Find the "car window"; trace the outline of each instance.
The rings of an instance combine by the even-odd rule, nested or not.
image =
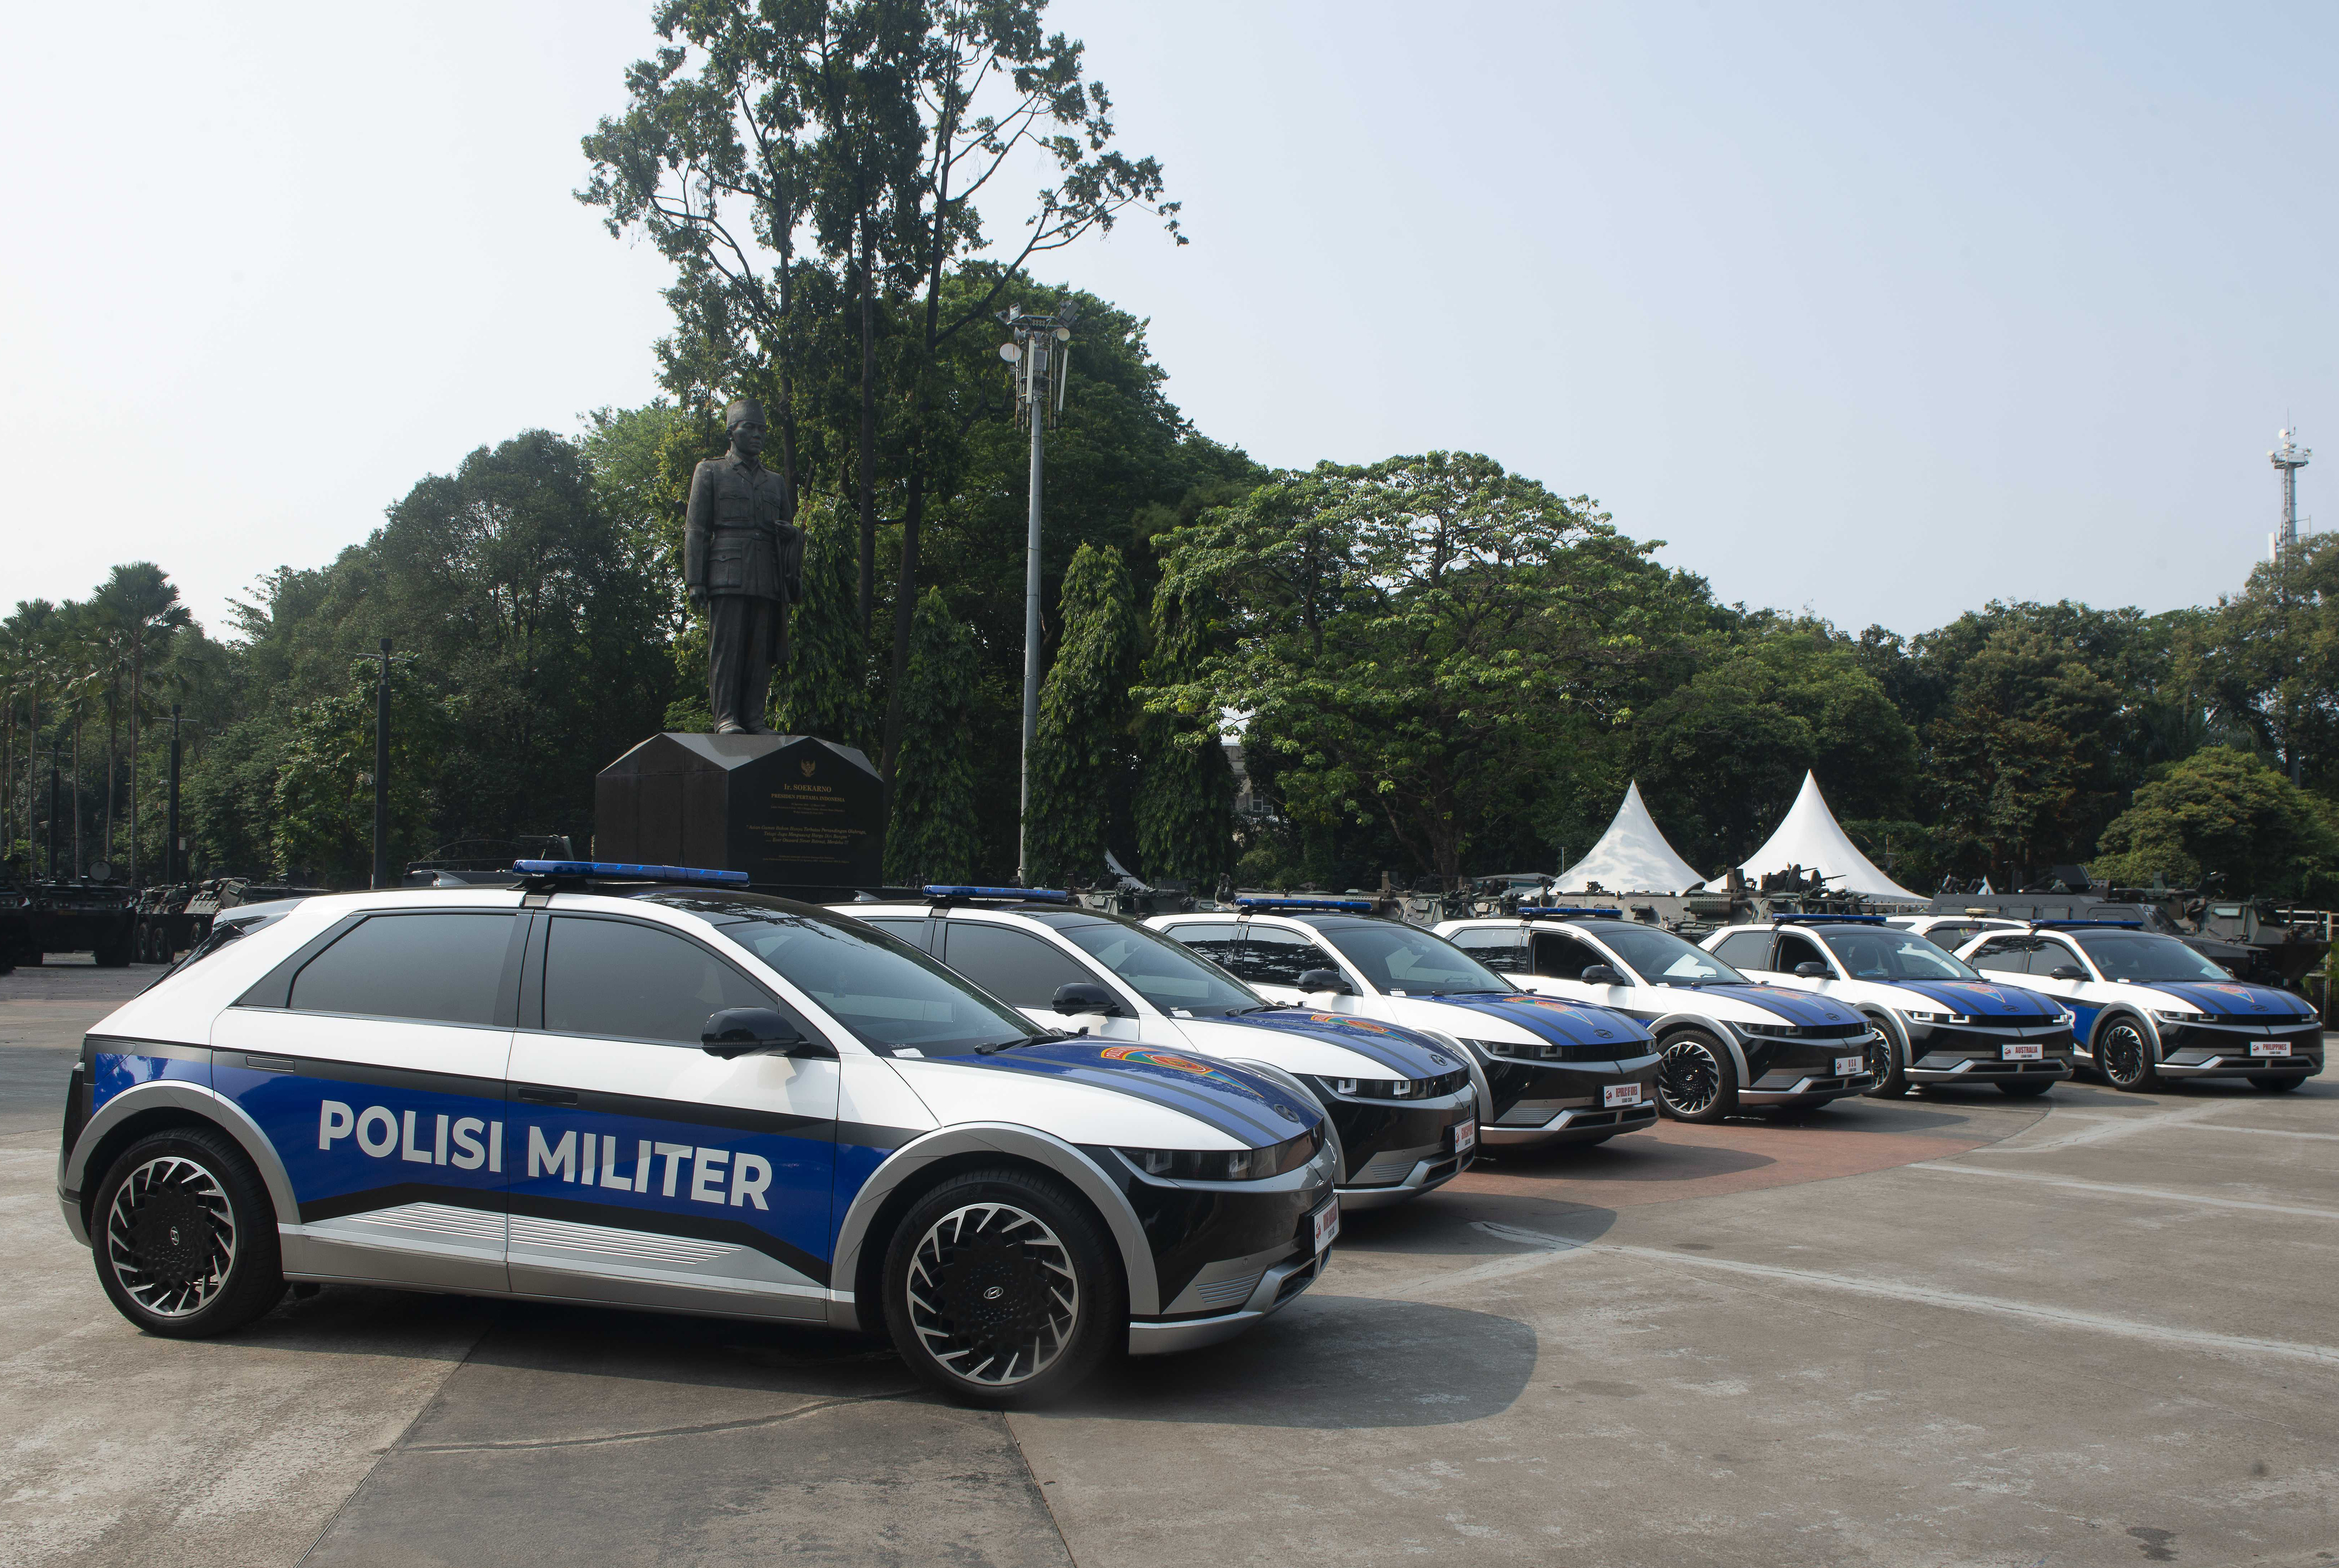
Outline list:
[[[1818,933],[1848,975],[1856,980],[1889,981],[1908,979],[1940,981],[1975,979],[1975,971],[1924,938],[1910,932],[1880,928],[1831,927]]]
[[[923,917],[881,917],[854,916],[867,924],[916,946],[923,947],[927,920]]]
[[[1610,964],[1608,958],[1578,937],[1565,932],[1535,932],[1533,942],[1534,974],[1580,981],[1584,970],[1595,964]]]
[[[1602,926],[1600,935],[1643,981],[1654,984],[1693,987],[1705,984],[1744,982],[1744,977],[1725,962],[1670,932],[1642,925],[1614,924]]]
[[[710,1014],[726,1008],[773,1008],[775,999],[706,949],[674,932],[623,921],[563,916],[554,918],[548,938],[543,990],[543,1027],[549,1031],[698,1046]],[[800,1032],[814,1032],[799,1021]]]
[[[2079,932],[2077,941],[2107,978],[2125,981],[2230,981],[2233,977],[2224,969],[2176,937],[2142,932],[2097,931]],[[2077,964],[2077,958],[2066,956],[2058,961]]]
[[[1240,941],[1238,928],[1232,922],[1188,922],[1164,927],[1161,933],[1244,980],[1257,980],[1256,975],[1248,973],[1239,965]]]
[[[1977,971],[2014,974],[2030,973],[2031,952],[2040,945],[2036,939],[2026,937],[1994,938],[1983,944],[1970,962]]]
[[[1378,991],[1417,995],[1449,993],[1514,993],[1516,988],[1475,958],[1441,937],[1412,926],[1389,922],[1336,927],[1322,933]]]
[[[1714,948],[1715,956],[1736,968],[1763,970],[1768,969],[1768,950],[1771,939],[1768,932],[1746,931],[1732,933],[1723,938]]]
[[[662,892],[654,900],[706,921],[721,936],[753,954],[813,999],[867,1047],[890,1053],[912,1050],[927,1054],[950,1054],[1042,1036],[1045,1032],[914,945],[850,917],[782,901],[743,895],[711,898]]]
[[[1239,978],[1251,983],[1298,987],[1304,973],[1314,969],[1337,967],[1330,955],[1307,936],[1278,928],[1253,926],[1236,946],[1232,962],[1224,965]]]
[[[1807,962],[1819,962],[1825,968],[1825,961],[1814,939],[1806,933],[1782,930],[1776,932],[1776,950],[1770,970],[1792,976],[1798,964]],[[1832,970],[1827,970],[1827,975],[1832,977]]]
[[[1153,1004],[1167,1011],[1183,1011],[1199,1016],[1220,1016],[1260,1007],[1264,1000],[1212,962],[1153,930],[1119,921],[1057,919],[1047,917],[1051,927],[1084,951]]]
[[[1506,972],[1525,972],[1529,968],[1524,931],[1515,926],[1463,929],[1454,932],[1447,939],[1490,968]]]
[[[514,914],[483,912],[375,915],[361,922],[303,966],[292,981],[288,1006],[293,1010],[482,1026],[496,1022]]]
[[[1954,952],[1984,929],[1978,924],[1969,923],[1937,924],[1923,933],[1925,938],[1942,949]]]
[[[1036,934],[1000,925],[953,919],[945,923],[943,961],[992,994],[1020,1008],[1048,1008],[1061,985],[1072,982],[1096,983],[1096,976],[1076,960]]]

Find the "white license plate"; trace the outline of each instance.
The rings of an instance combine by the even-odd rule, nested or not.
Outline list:
[[[1320,1254],[1327,1248],[1339,1231],[1339,1213],[1337,1202],[1335,1200],[1327,1203],[1312,1215],[1314,1252]]]
[[[1865,1055],[1835,1058],[1834,1071],[1841,1076],[1855,1075],[1867,1070]]]
[[[2042,1047],[2039,1043],[2004,1043],[2001,1048],[2001,1059],[2005,1060],[2043,1060]]]
[[[2288,1057],[2291,1053],[2290,1041],[2253,1041],[2250,1048],[2250,1054],[2255,1057]]]
[[[1636,1082],[1603,1086],[1603,1107],[1609,1108],[1642,1104],[1642,1085]]]
[[[1475,1148],[1477,1139],[1477,1125],[1474,1118],[1456,1124],[1454,1128],[1454,1150],[1457,1155],[1466,1153]]]

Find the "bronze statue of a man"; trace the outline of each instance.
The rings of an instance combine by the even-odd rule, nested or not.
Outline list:
[[[763,721],[772,672],[786,655],[786,605],[801,599],[801,532],[786,521],[788,492],[782,478],[759,464],[768,429],[761,404],[753,399],[731,401],[725,412],[730,448],[722,458],[700,461],[694,473],[686,511],[684,575],[690,599],[706,608],[710,621],[709,696],[716,734],[769,733]]]

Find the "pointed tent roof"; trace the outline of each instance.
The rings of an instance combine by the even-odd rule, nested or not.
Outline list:
[[[1898,885],[1854,846],[1831,813],[1814,777],[1809,771],[1789,813],[1763,846],[1739,868],[1750,883],[1794,865],[1823,873],[1831,891],[1848,891],[1876,898],[1923,903],[1928,900]]]
[[[1561,873],[1556,890],[1564,892],[1585,892],[1588,882],[1596,881],[1607,892],[1677,893],[1699,884],[1701,875],[1679,857],[1655,824],[1633,781],[1609,827],[1589,853]]]

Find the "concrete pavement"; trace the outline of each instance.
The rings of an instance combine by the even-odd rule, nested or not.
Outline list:
[[[1583,1153],[1483,1166],[1430,1200],[1351,1220],[1326,1283],[1245,1341],[1184,1357],[1121,1364],[1065,1406],[1003,1418],[956,1410],[914,1391],[883,1346],[789,1328],[336,1288],[286,1305],[235,1340],[192,1345],[143,1338],[111,1312],[50,1197],[61,1070],[82,1027],[153,972],[44,969],[0,979],[0,1238],[16,1267],[0,1346],[0,1563],[735,1562],[1081,1563],[1085,1568],[1260,1563],[2325,1563],[2339,1560],[2332,1494],[2339,1317],[2328,1287],[2339,1235],[2339,1089],[2318,1082],[2289,1097],[2197,1086],[2147,1098],[2067,1084],[2042,1103],[1981,1093],[1842,1105],[1787,1122],[1666,1128]]]

